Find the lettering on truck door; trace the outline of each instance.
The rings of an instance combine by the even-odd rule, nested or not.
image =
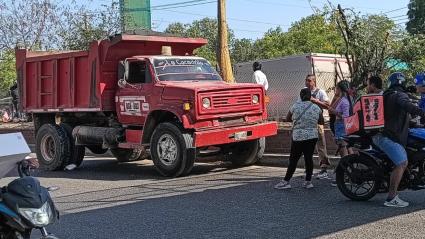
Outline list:
[[[144,122],[150,110],[150,105],[149,101],[152,82],[150,74],[149,68],[146,61],[142,60],[134,60],[127,63],[129,64],[128,71],[129,69],[128,79],[126,79],[126,84],[118,90],[115,100],[119,117],[121,123],[129,125],[143,125]]]

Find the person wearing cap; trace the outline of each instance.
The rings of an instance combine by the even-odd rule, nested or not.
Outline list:
[[[418,73],[415,78],[416,91],[421,94],[421,98],[419,102],[419,107],[423,110],[425,110],[425,72],[421,72],[423,73]]]
[[[263,86],[266,92],[267,92],[268,88],[269,88],[268,81],[266,76],[262,71],[262,64],[259,62],[254,62],[253,65],[253,70],[254,72],[252,77],[252,81],[255,83],[259,84]]]

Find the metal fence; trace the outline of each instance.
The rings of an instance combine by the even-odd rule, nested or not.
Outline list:
[[[312,73],[307,71],[295,71],[291,72],[276,70],[278,71],[264,72],[268,78],[269,88],[267,93],[271,100],[267,107],[269,118],[275,120],[284,121],[290,108],[298,99],[300,90],[305,87],[305,81],[306,75]],[[316,72],[317,82],[318,88],[325,90],[331,100],[333,98],[336,79],[334,72]],[[236,74],[236,78],[237,82],[244,83],[252,83],[252,70],[250,71],[238,71]],[[327,112],[324,112],[325,119],[327,116]]]

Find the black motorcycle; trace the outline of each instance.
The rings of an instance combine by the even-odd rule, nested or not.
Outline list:
[[[370,199],[378,193],[388,192],[390,181],[390,176],[394,166],[391,160],[377,147],[373,143],[370,136],[366,135],[358,136],[347,136],[346,140],[350,145],[358,150],[358,154],[349,155],[341,158],[336,170],[336,180],[338,188],[342,194],[350,199],[358,201],[365,201]],[[399,186],[400,191],[408,189],[416,190],[425,189],[425,128],[412,128],[409,130],[408,143],[406,149],[408,156],[408,166],[404,174]]]
[[[59,217],[59,214],[50,196],[49,192],[58,189],[56,188],[45,188],[41,186],[39,181],[35,178],[30,176],[30,164],[25,160],[18,163],[18,170],[20,178],[16,179],[6,186],[0,189],[0,239],[29,239],[34,228],[35,229],[39,229],[42,235],[41,239],[55,239],[56,237],[48,233],[45,227],[50,224],[54,223]]]

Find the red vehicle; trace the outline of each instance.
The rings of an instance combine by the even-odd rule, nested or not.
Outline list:
[[[120,162],[133,161],[148,153],[161,174],[167,176],[179,176],[189,174],[197,156],[211,146],[227,156],[236,165],[247,165],[255,163],[264,151],[264,137],[277,134],[277,122],[267,122],[266,101],[263,87],[255,84],[226,84],[205,59],[191,55],[193,51],[207,43],[205,39],[184,38],[161,36],[118,35],[109,39],[93,42],[88,51],[46,52],[32,52],[22,49],[16,51],[18,79],[21,95],[21,104],[24,111],[33,114],[36,136],[36,152],[42,166],[49,170],[59,170],[72,163],[79,166],[83,160],[86,146],[94,153],[105,153],[108,148]],[[174,55],[161,55],[164,46],[170,47]]]

